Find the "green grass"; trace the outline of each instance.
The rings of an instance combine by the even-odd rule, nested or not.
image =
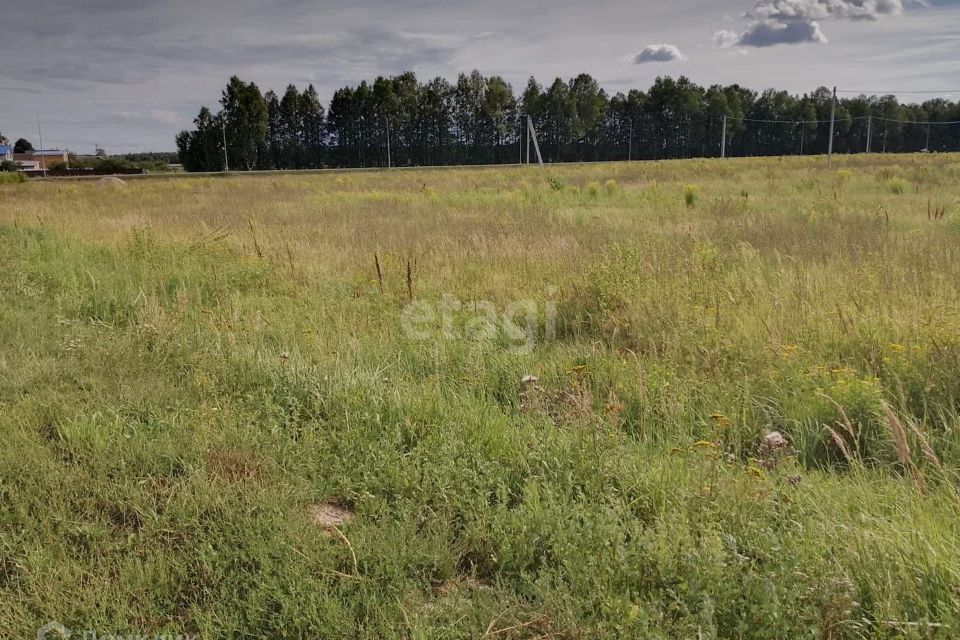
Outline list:
[[[19,184],[26,181],[26,177],[22,173],[16,172],[12,172],[0,171],[0,185],[9,184]]]
[[[203,637],[624,638],[952,638],[960,628],[960,221],[960,157],[927,155],[856,158],[699,161],[512,169],[385,172],[151,180],[113,189],[59,182],[0,185],[0,550],[0,627],[11,637],[32,637],[49,620],[104,634],[197,633]],[[334,530],[313,520],[317,505],[335,505],[355,516]],[[417,310],[448,310],[449,320],[420,316],[427,340],[408,333],[411,297]],[[511,332],[530,305],[536,341]],[[763,446],[764,435],[776,429],[790,442],[786,451]]]

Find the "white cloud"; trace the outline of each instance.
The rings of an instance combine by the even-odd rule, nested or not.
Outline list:
[[[904,0],[758,0],[750,11],[743,14],[750,22],[745,30],[739,33],[726,29],[715,32],[713,40],[716,45],[726,48],[735,46],[754,47],[767,47],[782,44],[827,43],[827,39],[820,27],[819,20],[875,21],[885,17],[900,15],[904,10]]]
[[[663,43],[664,44],[652,44],[646,47],[637,53],[630,56],[630,60],[636,64],[640,64],[652,62],[660,62],[681,61],[686,59],[680,49],[675,45]]]
[[[785,22],[796,20],[807,21],[827,19],[828,18],[854,20],[876,20],[886,16],[899,15],[903,10],[903,3],[899,0],[759,0],[746,15],[755,20],[763,20],[767,19]]]
[[[713,43],[717,46],[723,48],[728,48],[736,46],[740,38],[740,34],[732,30],[727,29],[723,29],[715,32],[713,36]]]

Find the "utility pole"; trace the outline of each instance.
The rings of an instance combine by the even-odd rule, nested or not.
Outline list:
[[[726,113],[723,117],[722,135],[721,148],[721,158],[725,158],[726,144],[727,120],[727,116]]]
[[[926,140],[925,151],[929,152],[930,150],[930,138],[931,126],[929,122],[927,124],[927,131]]]
[[[522,166],[523,163],[523,137],[522,135],[518,135],[519,145],[519,161]]]
[[[837,101],[836,97],[837,91],[835,86],[833,92],[831,110],[831,115],[828,146],[828,163],[832,163],[833,146],[834,140],[835,117],[836,105]]]
[[[527,120],[528,134],[532,136],[534,146],[537,156],[540,167],[544,169],[544,165],[538,142],[536,135],[536,131],[529,116],[528,116]],[[528,164],[529,162],[529,155],[528,157]]]
[[[628,156],[628,162],[632,160],[632,150],[633,128],[633,118],[631,118],[630,123],[629,135]]]
[[[221,124],[223,140],[224,162],[224,172],[229,172],[226,131],[225,128],[225,119],[221,119]]]
[[[526,164],[530,163],[530,126],[530,117],[528,114],[526,117]]]
[[[869,154],[871,153],[872,133],[872,115],[868,115],[867,132],[866,153]]]
[[[388,164],[388,168],[392,167],[391,151],[390,142],[390,130],[389,119],[385,117],[386,126],[387,158]]]
[[[800,124],[801,128],[800,152],[799,155],[803,157],[803,153],[805,138],[805,124],[802,120]]]
[[[48,177],[47,176],[46,157],[43,153],[43,146],[42,133],[39,115],[37,113],[38,133],[41,156],[41,162],[43,173],[44,178]]]

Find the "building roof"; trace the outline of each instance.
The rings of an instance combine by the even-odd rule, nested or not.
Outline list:
[[[7,154],[12,153],[12,147],[8,145],[0,145],[0,156],[6,156]]]
[[[52,149],[47,149],[43,150],[33,150],[30,155],[37,156],[64,156],[67,152],[62,150]]]

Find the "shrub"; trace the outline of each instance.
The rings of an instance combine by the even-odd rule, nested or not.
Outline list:
[[[5,160],[0,163],[0,172],[19,172],[19,167],[16,163],[12,161]]]
[[[887,183],[887,190],[891,193],[897,195],[905,193],[909,185],[907,181],[902,178],[891,178]]]
[[[689,184],[684,186],[683,193],[684,191],[684,199],[686,206],[691,208],[695,206],[699,199],[699,186]]]
[[[19,172],[14,173],[12,172],[2,171],[4,172],[0,172],[0,184],[17,184],[25,182],[26,178],[24,174]]]
[[[107,158],[95,160],[91,165],[94,170],[106,172],[117,172],[136,168],[136,166],[132,163],[123,159],[110,157],[112,158]]]
[[[595,198],[599,195],[600,186],[596,181],[592,181],[588,183],[587,188],[587,192],[590,197]]]

